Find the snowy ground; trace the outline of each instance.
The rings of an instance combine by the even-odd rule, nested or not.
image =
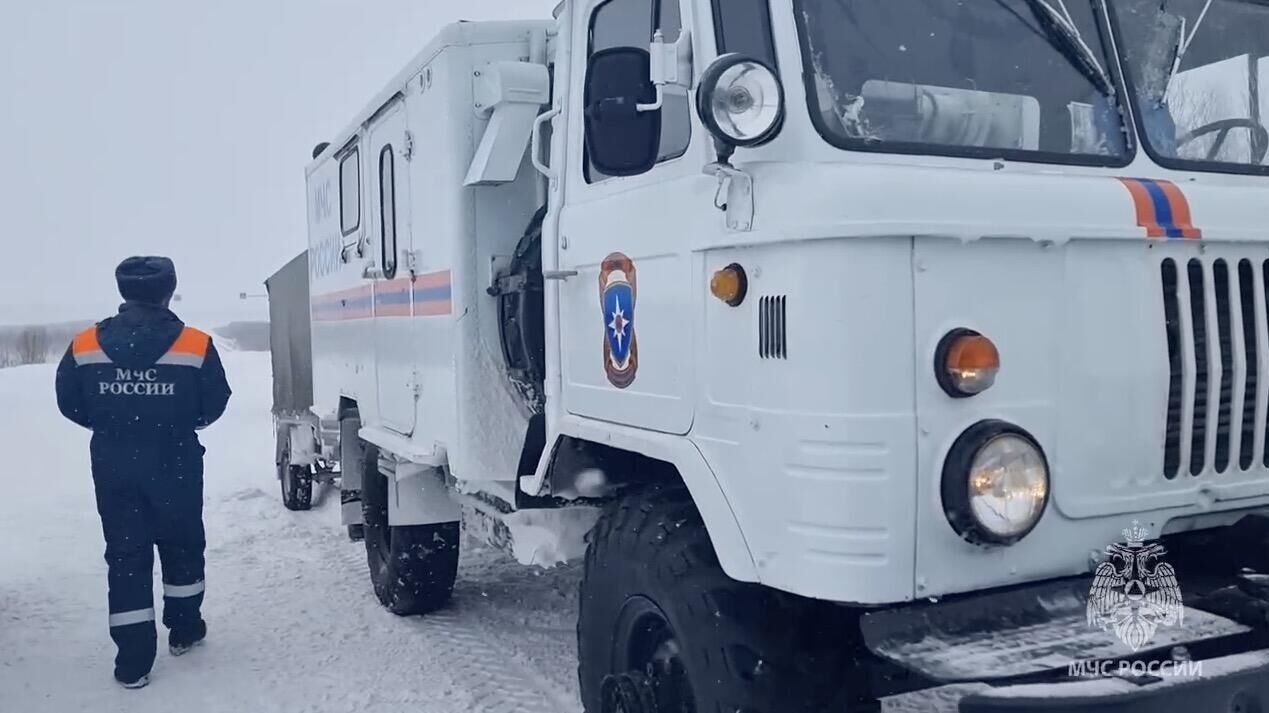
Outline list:
[[[208,644],[180,659],[171,659],[162,644],[150,687],[139,691],[124,691],[112,682],[113,646],[108,637],[104,551],[88,465],[88,434],[62,419],[55,406],[53,365],[0,370],[0,454],[5,454],[4,507],[0,512],[0,713],[171,713],[345,713],[374,710],[386,713],[579,713],[574,629],[579,571],[576,565],[548,570],[522,567],[500,553],[469,540],[465,542],[454,602],[445,612],[423,618],[397,618],[378,606],[368,581],[363,544],[349,541],[338,523],[338,493],[318,491],[314,511],[294,514],[282,508],[273,472],[270,368],[267,354],[223,351],[234,396],[224,419],[201,435],[206,447],[207,598],[204,613],[210,629]],[[887,712],[956,710],[938,694],[887,701]]]
[[[204,612],[211,631],[207,645],[178,660],[161,649],[151,686],[135,693],[115,687],[110,673],[114,647],[108,639],[103,548],[88,466],[87,433],[61,419],[55,408],[52,365],[0,370],[0,454],[5,454],[4,507],[0,515],[0,711],[28,713],[166,713],[177,710],[193,713],[343,713],[361,711],[570,713],[580,711],[575,678],[574,622],[578,573],[574,566],[548,571],[521,567],[494,551],[466,543],[453,607],[433,617],[401,619],[379,608],[368,583],[362,544],[348,541],[338,523],[337,494],[324,492],[312,513],[290,513],[281,507],[272,471],[269,366],[266,354],[227,352],[224,357],[235,396],[224,419],[202,435],[206,447],[207,598]]]

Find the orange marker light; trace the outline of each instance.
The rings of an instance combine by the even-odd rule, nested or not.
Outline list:
[[[744,270],[740,265],[733,263],[722,269],[715,272],[711,280],[710,287],[711,293],[720,300],[733,307],[739,306],[744,300],[747,293],[747,277]]]
[[[989,338],[970,330],[961,329],[952,331],[942,339],[936,354],[936,375],[940,385],[951,397],[962,398],[981,393],[993,385],[1000,368],[1000,357],[997,348]]]

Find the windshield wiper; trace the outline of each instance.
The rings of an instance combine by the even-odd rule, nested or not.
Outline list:
[[[1097,56],[1085,41],[1066,8],[1062,5],[1065,14],[1057,10],[1046,0],[1027,0],[1048,41],[1106,96],[1115,96],[1114,84],[1110,76],[1098,61]]]
[[[1161,88],[1162,94],[1154,98],[1157,103],[1165,100],[1175,78],[1179,72],[1183,59],[1204,21],[1215,0],[1207,0],[1187,38],[1186,29],[1186,22],[1184,16],[1180,20],[1179,36],[1172,55],[1172,64],[1169,70],[1167,80]]]

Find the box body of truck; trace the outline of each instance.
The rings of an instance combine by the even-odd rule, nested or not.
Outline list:
[[[521,143],[508,166],[485,166],[509,174],[496,185],[465,185],[488,126],[504,117],[481,104],[482,72],[499,64],[525,61],[532,51],[544,57],[548,22],[462,23],[447,27],[364,113],[363,118],[308,170],[315,412],[336,419],[341,409],[356,403],[363,438],[402,460],[491,491],[506,503],[514,503],[517,470],[531,409],[514,394],[504,374],[496,303],[486,293],[497,271],[505,266],[540,203],[539,184]],[[539,88],[538,95],[512,96],[508,103],[525,107],[530,124],[550,97]],[[350,525],[360,517],[355,506],[347,509]]]

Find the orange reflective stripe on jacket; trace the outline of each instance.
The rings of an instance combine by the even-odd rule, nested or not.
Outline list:
[[[107,364],[111,363],[110,359],[106,356],[99,343],[96,325],[76,336],[72,343],[72,355],[77,365],[98,364]]]
[[[157,364],[180,365],[201,368],[210,347],[211,337],[205,333],[194,328],[186,327],[166,354],[158,360]]]
[[[199,357],[205,357],[208,351],[210,340],[209,335],[194,328],[186,327],[168,352],[186,354]]]

